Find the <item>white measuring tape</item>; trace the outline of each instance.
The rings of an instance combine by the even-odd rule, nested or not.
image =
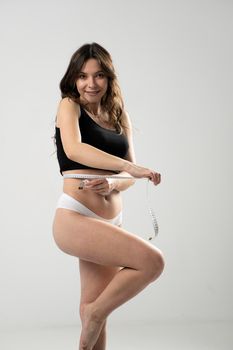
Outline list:
[[[70,179],[79,179],[83,180],[94,179],[104,179],[108,178],[119,179],[132,179],[139,180],[139,178],[135,178],[131,176],[110,175],[104,175],[84,174],[65,174],[64,173],[63,178]],[[158,235],[159,229],[156,217],[154,212],[150,204],[149,196],[148,185],[150,180],[148,179],[146,191],[147,202],[148,206],[148,210],[151,217],[154,231],[154,235],[153,236],[149,236],[148,239],[150,241],[152,240]],[[85,184],[81,184],[81,188]]]

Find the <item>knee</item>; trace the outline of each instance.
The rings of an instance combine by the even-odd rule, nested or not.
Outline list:
[[[88,303],[82,302],[80,302],[79,309],[79,313],[82,324],[84,320],[84,311],[87,304]],[[103,324],[101,334],[105,334],[104,333],[106,330],[107,319],[106,319]]]
[[[154,281],[160,276],[164,269],[165,263],[164,258],[162,252],[158,249],[156,249],[148,254],[147,257],[146,272],[149,282],[153,282]]]

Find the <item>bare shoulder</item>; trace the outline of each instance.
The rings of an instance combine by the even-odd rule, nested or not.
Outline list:
[[[129,114],[126,110],[123,110],[122,113],[122,119],[123,125],[126,127],[124,128],[126,133],[130,133],[132,129],[132,125],[131,120]]]
[[[58,105],[56,122],[56,126],[59,127],[63,124],[64,121],[72,120],[73,121],[80,117],[80,105],[69,98],[67,97],[66,97],[62,99],[61,100]]]

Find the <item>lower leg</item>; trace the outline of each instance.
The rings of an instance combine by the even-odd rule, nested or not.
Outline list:
[[[106,348],[106,325],[103,325],[103,327],[100,334],[98,339],[96,343],[93,348],[93,350],[105,350]]]
[[[84,305],[83,306],[83,327],[81,335],[81,349],[91,349],[96,342],[99,336],[105,320],[110,313],[115,309],[133,297],[137,294],[160,275],[163,269],[163,262],[162,257],[158,255],[157,258],[157,264],[152,270],[150,265],[146,270],[137,270],[129,268],[124,268],[118,272],[112,280],[94,302]]]
[[[81,290],[80,307],[79,311],[81,320],[83,325],[84,318],[83,315],[84,305],[91,303],[97,299],[97,298],[107,286],[118,272],[121,269],[117,267],[105,266],[100,265],[79,259],[79,270],[80,274]],[[101,332],[92,350],[106,350],[106,321],[101,330]]]
[[[100,333],[96,342],[92,349],[93,350],[105,350],[106,348],[106,326],[107,320],[105,320],[105,321],[102,325]],[[84,317],[84,310],[86,309],[86,305],[82,304],[80,307],[80,315],[82,323],[82,330],[84,327],[85,320]],[[83,345],[82,338],[80,338],[80,349],[86,349]]]
[[[125,267],[119,271],[113,279],[98,297],[92,304],[93,313],[100,319],[106,319],[110,314],[115,309],[135,296],[141,291],[152,281],[152,277],[144,271],[137,270],[130,268]],[[161,272],[158,271],[157,278]]]
[[[102,326],[101,330],[99,334],[98,338],[93,347],[88,347],[90,346],[85,345],[85,343],[82,338],[81,336],[80,340],[79,349],[82,350],[86,349],[85,350],[89,349],[94,350],[105,350],[106,348],[106,327],[105,322]]]

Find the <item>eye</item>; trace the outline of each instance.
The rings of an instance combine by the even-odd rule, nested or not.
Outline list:
[[[85,79],[85,75],[83,74],[79,74],[78,78],[82,80],[83,79]]]
[[[103,79],[105,76],[106,75],[102,72],[99,72],[96,76],[99,78]]]

